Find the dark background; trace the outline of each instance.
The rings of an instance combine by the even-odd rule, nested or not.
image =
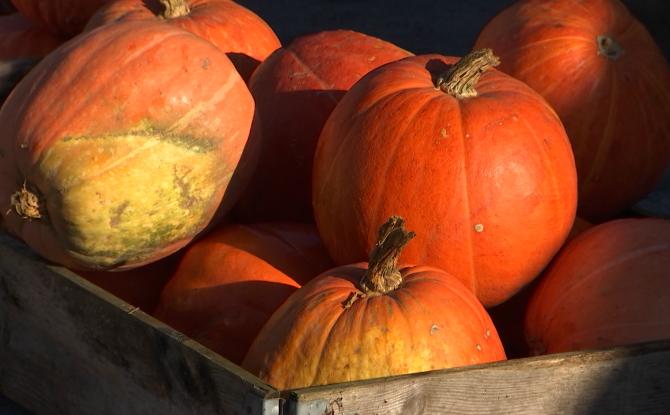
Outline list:
[[[431,53],[460,56],[470,50],[478,33],[488,20],[513,1],[509,0],[418,0],[408,1],[386,0],[242,0],[237,2],[259,14],[276,32],[283,44],[287,44],[294,38],[301,35],[329,29],[351,29],[375,36],[391,42],[416,54]],[[670,0],[624,0],[634,15],[644,23],[663,51],[670,59]],[[0,415],[23,415],[28,414],[0,395]]]

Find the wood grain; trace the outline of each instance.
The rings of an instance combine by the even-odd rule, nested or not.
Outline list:
[[[0,233],[0,392],[34,413],[65,414],[253,414],[279,414],[279,392],[230,362],[140,311],[63,268],[46,265],[22,244]]]
[[[563,415],[588,414],[668,414],[670,410],[670,341],[665,341],[599,351],[569,353],[515,360],[505,362],[344,384],[317,387],[285,392],[284,415],[392,414],[559,414]]]

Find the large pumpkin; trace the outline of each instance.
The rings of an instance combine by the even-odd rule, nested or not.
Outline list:
[[[568,244],[555,261],[532,295],[526,314],[525,335],[533,354],[555,353],[567,351],[607,347],[670,338],[670,220],[645,218],[647,219],[620,219],[596,226]]]
[[[254,341],[243,363],[245,368],[280,390],[388,376],[488,362],[505,359],[504,350],[489,316],[473,294],[456,278],[438,269],[425,266],[396,266],[400,250],[414,234],[404,231],[402,219],[392,218],[380,230],[379,239],[369,262],[339,267],[325,272],[294,293],[273,315]]]
[[[670,67],[650,35],[619,0],[528,0],[517,2],[494,18],[479,35],[475,46],[492,48],[501,59],[500,69],[525,82],[547,99],[561,117],[573,146],[579,180],[579,215],[593,221],[606,220],[623,211],[652,189],[670,160]]]
[[[237,216],[246,221],[289,220],[313,222],[311,199],[312,166],[316,144],[323,125],[339,100],[352,85],[371,70],[391,61],[410,56],[409,52],[383,40],[357,32],[345,30],[334,30],[321,32],[299,37],[285,47],[272,54],[256,71],[250,81],[250,89],[255,99],[262,127],[263,145],[260,161],[251,185],[247,188],[236,209]]]
[[[403,252],[403,261],[438,267],[458,277],[488,307],[504,301],[539,274],[567,237],[575,216],[576,200],[576,174],[570,145],[560,121],[548,104],[526,85],[496,70],[485,70],[496,61],[490,51],[478,51],[461,60],[435,55],[411,57],[381,67],[359,81],[342,99],[324,126],[315,155],[313,189],[314,212],[319,230],[332,258],[340,265],[364,260],[376,237],[376,229],[388,216],[397,212],[418,232],[417,241]]]
[[[106,2],[111,0],[11,0],[18,11],[39,26],[44,26],[49,29],[52,33],[68,37],[73,36],[81,32],[89,18],[94,14],[96,10]]]
[[[103,7],[92,17],[87,26],[87,30],[114,22],[129,21],[164,21],[188,31],[212,43],[226,53],[246,81],[255,69],[268,55],[281,46],[279,39],[267,23],[260,17],[248,9],[230,0],[114,0]]]
[[[75,269],[119,269],[137,266],[159,259],[181,248],[231,207],[240,188],[238,164],[247,143],[254,110],[253,98],[227,56],[211,44],[181,29],[154,22],[131,22],[111,25],[73,39],[47,56],[17,86],[0,111],[0,196],[5,226],[46,258]]]
[[[230,225],[219,228],[189,247],[174,276],[162,292],[160,303],[154,315],[192,338],[236,363],[240,363],[251,343],[270,316],[298,287],[333,266],[327,256],[315,228],[310,225],[286,223],[266,223],[253,225]]]

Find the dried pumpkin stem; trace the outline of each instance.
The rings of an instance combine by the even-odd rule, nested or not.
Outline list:
[[[380,227],[378,235],[378,240],[370,256],[368,269],[360,282],[360,284],[366,294],[384,294],[396,289],[402,282],[402,277],[398,268],[397,263],[402,249],[415,235],[415,233],[406,231],[404,227],[404,219],[398,216],[392,216],[387,222]]]
[[[624,54],[624,50],[622,46],[615,40],[611,37],[603,35],[599,35],[596,39],[598,47],[598,54],[606,57],[611,60],[615,60]]]
[[[436,83],[437,88],[459,99],[468,98],[477,96],[477,91],[475,87],[479,79],[484,72],[491,68],[499,65],[500,61],[498,57],[494,55],[491,49],[486,48],[473,51],[464,57],[451,67],[443,74],[438,77]]]
[[[160,17],[167,19],[171,19],[180,17],[188,15],[190,12],[190,10],[186,1],[187,0],[159,0],[163,6],[164,10]]]
[[[10,205],[18,215],[25,219],[39,219],[43,217],[39,198],[36,194],[27,189],[26,185],[24,184],[21,189],[12,194],[10,198]]]

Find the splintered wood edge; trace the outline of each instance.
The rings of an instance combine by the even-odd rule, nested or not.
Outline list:
[[[56,274],[58,278],[58,284],[70,290],[82,290],[90,294],[86,300],[97,302],[96,306],[100,306],[117,315],[124,316],[118,320],[124,320],[129,324],[140,324],[147,331],[152,331],[185,352],[197,355],[199,360],[206,361],[219,372],[229,378],[236,378],[240,385],[247,385],[248,392],[258,397],[258,402],[263,408],[263,414],[277,414],[279,410],[279,391],[240,367],[174,329],[69,270],[59,266],[48,264],[22,242],[0,231],[0,255],[12,262],[3,264],[3,268],[12,270],[21,275],[25,276],[27,268],[39,269],[41,274]],[[9,389],[10,385],[6,385],[7,391],[2,388],[3,376],[0,376],[0,388],[10,398],[23,405],[28,404],[12,396]],[[7,307],[11,312],[11,298],[5,299],[0,295],[0,309]],[[0,318],[0,333],[2,328],[2,318]],[[0,285],[0,294],[4,288]],[[11,314],[3,318],[12,318]],[[3,300],[8,302],[3,305]],[[238,398],[244,399],[243,395]]]
[[[633,405],[627,413],[635,413],[641,409],[634,404],[644,401],[646,406],[641,413],[665,413],[670,402],[670,339],[606,349],[563,353],[405,375],[283,391],[285,415],[371,413],[398,414],[407,413],[446,413],[451,412],[467,414],[490,413],[513,413],[517,414],[554,413],[558,414],[583,413],[585,403],[579,401],[579,393],[585,391],[600,391],[599,381],[621,371],[628,370],[638,373],[638,379],[622,378],[614,379],[619,383],[611,387],[626,389],[619,399],[635,399],[622,404]],[[601,410],[587,408],[594,413],[607,413],[611,408]],[[641,398],[648,394],[657,396],[656,401]],[[640,392],[632,386],[621,386],[637,381]]]

